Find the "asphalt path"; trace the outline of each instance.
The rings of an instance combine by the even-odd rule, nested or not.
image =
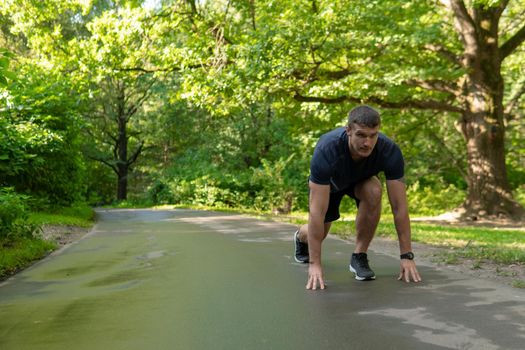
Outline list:
[[[408,284],[397,281],[399,260],[372,250],[368,255],[378,280],[367,282],[355,281],[347,266],[353,244],[330,236],[324,243],[323,258],[327,290],[305,291],[307,266],[293,262],[292,225],[258,220],[238,215],[189,210],[100,210],[95,228],[81,240],[52,255],[0,285],[0,350],[45,349],[230,349],[525,349],[525,291],[418,264],[424,283]]]

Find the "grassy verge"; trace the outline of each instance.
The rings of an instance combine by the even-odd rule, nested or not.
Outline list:
[[[525,264],[525,231],[517,229],[513,230],[493,228],[466,226],[452,226],[413,222],[411,224],[413,241],[449,249],[441,258],[443,261],[452,264],[463,258],[481,261],[485,260],[499,264]],[[351,220],[333,222],[331,232],[342,238],[348,238],[355,235],[355,222]],[[390,238],[397,239],[394,223],[391,219],[382,219],[377,230],[377,235]],[[297,213],[289,216],[277,216],[260,214],[261,217],[275,218],[282,221],[286,221],[296,224],[303,224],[307,222],[307,213]]]
[[[446,257],[448,263],[454,263],[454,259],[463,258],[467,258],[477,260],[488,260],[496,263],[505,264],[525,264],[525,232],[518,230],[504,230],[492,228],[470,227],[457,227],[417,223],[412,223],[412,240],[418,242],[443,247],[450,248]],[[393,222],[386,221],[379,224],[377,234],[395,239],[397,236]],[[349,234],[349,232],[355,232],[354,222],[336,222],[334,225],[334,232],[344,236]]]
[[[0,280],[4,279],[9,276],[26,267],[36,260],[43,258],[56,248],[57,244],[53,242],[47,241],[37,238],[29,239],[26,238],[18,240],[8,247],[3,247],[0,251]]]
[[[38,225],[63,225],[84,227],[88,227],[92,226],[94,218],[94,213],[93,209],[85,205],[80,205],[74,207],[57,209],[51,212],[32,212],[29,216],[29,221]]]
[[[17,238],[5,245],[0,247],[0,280],[4,279],[47,255],[54,250],[58,248],[58,243],[42,239],[38,235],[34,235],[32,238],[24,237]],[[52,212],[36,212],[30,213],[28,221],[41,227],[48,225],[59,226],[68,226],[89,227],[93,225],[94,213],[92,209],[86,206],[74,206],[76,207],[58,209]]]

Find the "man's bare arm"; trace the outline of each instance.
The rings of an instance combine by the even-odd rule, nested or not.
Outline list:
[[[387,180],[386,182],[388,195],[394,218],[395,225],[398,236],[400,252],[402,254],[412,251],[411,242],[411,233],[409,216],[408,211],[408,203],[406,193],[406,186],[403,179],[396,180]],[[399,278],[407,282],[409,282],[411,278],[416,282],[422,281],[418,272],[414,261],[402,259],[401,262],[401,270]]]
[[[310,189],[309,208],[308,234],[309,256],[310,263],[308,280],[306,288],[316,290],[319,283],[319,289],[324,289],[325,287],[322,270],[321,259],[321,250],[322,242],[325,238],[324,225],[324,218],[328,208],[330,189],[330,185],[319,185],[310,181],[309,184]]]

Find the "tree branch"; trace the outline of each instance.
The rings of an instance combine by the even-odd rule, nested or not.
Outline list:
[[[424,46],[424,48],[430,51],[437,53],[459,67],[463,67],[462,58],[441,45],[435,44],[428,44]]]
[[[323,79],[327,79],[333,81],[342,79],[348,76],[357,73],[348,69],[343,69],[335,71],[318,69],[318,65],[314,67],[310,73],[301,72],[298,70],[292,71],[292,76],[297,79],[304,82],[306,84]]]
[[[154,78],[147,86],[144,90],[141,96],[125,111],[126,119],[128,122],[130,119],[151,95],[150,89],[152,88],[156,81]]]
[[[360,100],[355,98],[349,97],[345,95],[338,97],[324,97],[306,96],[299,94],[301,93],[295,92],[294,96],[293,97],[296,101],[303,102],[317,102],[329,104],[338,104],[347,101],[356,102],[360,102]]]
[[[465,111],[458,107],[454,106],[442,101],[432,100],[412,100],[408,99],[397,102],[386,101],[377,97],[371,97],[364,100],[363,103],[373,103],[385,108],[402,109],[411,108],[425,110],[435,110],[449,112],[463,113]]]
[[[454,82],[450,82],[439,80],[426,80],[413,79],[406,81],[407,85],[420,87],[429,90],[444,92],[456,95],[460,93],[458,86]]]
[[[469,180],[468,179],[468,175],[465,170],[464,164],[462,164],[461,159],[456,156],[448,147],[444,140],[440,137],[434,133],[425,133],[432,139],[439,144],[440,153],[445,155],[445,156],[450,162],[458,171],[465,181]]]
[[[139,145],[130,158],[126,162],[128,166],[130,166],[135,162],[142,151],[144,145],[144,141],[141,141]]]
[[[358,98],[344,95],[337,97],[324,97],[306,96],[302,95],[298,92],[295,92],[293,98],[300,102],[317,102],[329,104],[336,104],[346,102],[362,103],[364,104],[369,103],[378,105],[385,108],[401,109],[410,108],[425,110],[435,110],[460,113],[465,112],[461,108],[454,106],[442,101],[430,100],[412,100],[408,99],[396,102],[387,101],[375,96],[373,96],[366,98]]]
[[[476,48],[479,46],[477,41],[476,26],[472,18],[468,12],[466,8],[463,0],[441,0],[442,3],[451,10],[455,18],[455,24],[458,32],[463,40],[466,49],[472,47]]]
[[[254,31],[257,30],[256,23],[256,13],[255,4],[255,0],[251,0],[249,1],[250,11],[250,15],[252,23],[252,27]]]
[[[514,52],[516,48],[522,44],[525,40],[525,25],[521,28],[510,38],[500,47],[500,58],[502,62],[506,57],[507,57]]]
[[[117,167],[109,161],[103,158],[95,156],[89,155],[88,154],[88,158],[89,158],[96,161],[100,162],[108,166],[117,174],[118,174],[118,171]]]
[[[116,71],[127,72],[137,71],[138,72],[148,73],[167,72],[167,73],[184,71],[182,70],[187,69],[197,69],[209,67],[214,66],[210,64],[204,64],[200,63],[198,64],[186,65],[177,67],[155,68],[150,69],[142,67],[127,67],[115,68]],[[230,60],[228,60],[223,64],[228,65],[234,62]]]
[[[519,82],[520,86],[515,90],[515,92],[511,97],[509,100],[505,109],[505,117],[508,122],[512,119],[512,114],[513,110],[517,107],[521,98],[525,93],[525,78],[524,78]]]

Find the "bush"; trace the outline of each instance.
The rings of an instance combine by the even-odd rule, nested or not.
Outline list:
[[[0,97],[0,103],[6,107],[0,109],[0,184],[14,188],[19,193],[23,193],[39,199],[38,209],[46,209],[45,201],[54,205],[67,206],[83,199],[86,191],[84,158],[82,158],[80,132],[83,126],[78,107],[78,96],[70,91],[62,76],[50,72],[31,65],[22,65],[17,73],[17,78]]]
[[[409,210],[411,214],[428,215],[435,215],[452,210],[461,205],[465,197],[465,192],[457,188],[452,184],[434,183],[433,186],[428,186],[422,187],[419,181],[416,181],[413,185],[408,186],[407,193],[409,205]]]
[[[525,207],[525,185],[522,185],[514,190],[515,199],[523,206]]]
[[[33,224],[28,221],[28,214],[26,206],[29,197],[15,193],[11,188],[0,188],[0,245],[1,247],[10,245],[18,239],[23,238],[32,238],[34,233],[39,229],[37,225]]]
[[[259,210],[269,210],[287,213],[291,212],[293,199],[293,192],[285,175],[286,168],[294,156],[293,154],[286,159],[281,158],[276,161],[272,162],[263,159],[260,167],[253,170],[251,181],[252,186],[259,189],[255,201],[255,207]]]
[[[165,181],[160,180],[156,180],[149,188],[147,192],[147,199],[154,204],[168,204],[174,202],[174,195],[171,190],[169,185],[164,182]]]

